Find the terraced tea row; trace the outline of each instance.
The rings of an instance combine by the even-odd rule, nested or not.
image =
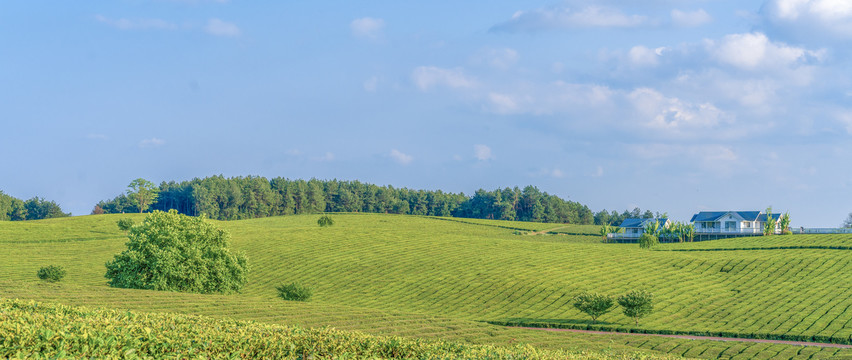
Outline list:
[[[25,358],[29,357],[60,358],[68,357],[173,358],[199,357],[210,358],[257,358],[280,359],[329,358],[371,359],[376,358],[434,359],[507,359],[526,358],[549,359],[668,359],[673,357],[661,355],[629,354],[616,356],[590,352],[541,351],[529,346],[498,347],[404,338],[376,336],[325,328],[313,329],[162,313],[156,314],[93,309],[8,300],[0,300],[0,357]]]
[[[120,289],[62,284],[47,284],[36,282],[0,282],[0,298],[22,298],[80,306],[96,307],[147,312],[166,312],[208,316],[213,318],[245,320],[310,327],[332,326],[342,330],[354,330],[379,335],[398,336],[500,346],[526,344],[542,349],[562,349],[572,352],[591,350],[615,357],[641,350],[653,354],[661,352],[693,358],[772,359],[829,359],[852,357],[852,351],[841,349],[782,345],[676,339],[646,336],[576,334],[557,333],[494,326],[478,322],[437,317],[421,314],[395,312],[316,303],[285,302],[277,299],[259,298],[243,295],[203,295]]]

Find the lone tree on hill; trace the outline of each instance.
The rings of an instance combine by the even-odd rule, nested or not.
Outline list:
[[[157,187],[151,182],[142,178],[139,178],[132,181],[128,186],[128,195],[138,206],[141,213],[148,209],[149,206],[157,200],[158,196],[159,188]]]
[[[227,293],[239,291],[246,282],[248,270],[247,258],[244,253],[233,254],[229,248],[229,234],[207,222],[203,217],[191,217],[180,214],[174,209],[168,212],[154,211],[141,223],[130,228],[127,249],[106,264],[107,271],[105,275],[112,287],[203,293]]]
[[[634,318],[636,326],[638,322],[639,319],[648,315],[653,311],[653,294],[644,290],[635,290],[619,297],[617,301],[622,308],[624,315],[630,317]]]
[[[579,310],[591,316],[594,323],[598,317],[605,314],[611,310],[615,304],[613,299],[611,296],[594,293],[583,293],[574,298],[573,306]]]

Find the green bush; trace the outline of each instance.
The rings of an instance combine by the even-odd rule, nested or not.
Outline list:
[[[614,301],[611,296],[594,293],[583,293],[574,298],[573,306],[579,310],[591,316],[594,323],[598,317],[610,311],[614,305]]]
[[[656,236],[647,233],[643,233],[638,240],[640,248],[647,249],[654,247],[660,244]]]
[[[134,224],[132,219],[130,218],[123,218],[119,220],[118,219],[117,224],[118,228],[123,231],[127,234]]]
[[[622,308],[624,315],[630,317],[634,318],[636,326],[638,322],[639,319],[648,315],[653,311],[653,294],[644,290],[634,290],[618,298],[617,302]]]
[[[294,282],[294,283],[283,285],[276,287],[279,297],[285,300],[296,301],[307,301],[311,298],[312,294],[312,289],[306,286]]]
[[[318,219],[317,224],[321,227],[331,226],[335,223],[334,222],[332,218],[326,215],[324,215]]]
[[[65,270],[62,266],[50,265],[41,268],[37,274],[38,278],[50,282],[57,282],[64,278],[66,274]]]
[[[247,257],[242,253],[233,254],[230,250],[230,235],[225,231],[217,228],[200,217],[190,217],[171,210],[167,212],[155,211],[149,214],[143,222],[130,228],[127,249],[106,264],[107,271],[105,275],[112,287],[200,293],[226,293],[239,291],[246,282],[248,270]]]

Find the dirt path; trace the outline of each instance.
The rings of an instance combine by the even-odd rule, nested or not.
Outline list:
[[[528,235],[539,235],[546,234],[549,232],[557,230],[568,227],[569,226],[559,226],[561,227],[557,227],[543,230],[539,231],[532,231],[525,233]]]
[[[598,331],[569,329],[540,328],[528,327],[516,327],[522,329],[567,332],[608,335],[622,335],[645,336],[652,336],[674,338],[682,339],[699,340],[726,341],[752,342],[759,343],[763,343],[782,344],[800,346],[812,346],[838,348],[852,348],[852,345],[837,344],[793,341],[760,339],[740,338],[717,337],[705,336],[677,335],[653,334]]]

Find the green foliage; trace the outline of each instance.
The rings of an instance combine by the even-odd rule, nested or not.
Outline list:
[[[278,296],[285,300],[294,301],[309,301],[313,293],[311,288],[300,284],[295,282],[289,284],[285,284],[275,287],[278,292]]]
[[[247,259],[244,253],[233,254],[230,250],[230,236],[228,232],[219,229],[209,223],[202,217],[188,217],[173,210],[168,212],[155,211],[147,216],[143,222],[130,228],[127,249],[106,264],[107,269],[106,276],[113,287],[204,293],[227,293],[239,291],[246,282],[248,269]]]
[[[582,312],[586,313],[592,317],[593,323],[599,317],[611,311],[614,305],[614,301],[612,296],[594,293],[582,293],[574,298],[573,302],[573,306]]]
[[[446,341],[433,341],[392,336],[378,336],[338,330],[326,327],[315,329],[177,314],[157,313],[143,313],[46,304],[16,300],[0,300],[0,358],[107,358],[136,359],[143,358],[280,359],[465,359],[618,360],[676,359],[672,356],[637,353],[617,355],[610,352],[568,352],[561,350],[541,350],[529,345],[501,346],[476,345]]]
[[[66,270],[62,266],[52,265],[41,267],[37,273],[38,278],[50,282],[57,282],[63,279],[66,274]]]
[[[655,237],[656,238],[660,231],[661,225],[659,221],[659,220],[656,221],[647,223],[644,228],[643,234],[648,234]]]
[[[659,245],[659,241],[657,237],[653,235],[646,233],[642,233],[640,236],[638,241],[640,248],[645,249],[649,249]]]
[[[595,213],[593,218],[595,225],[618,225],[628,218],[670,218],[666,212],[661,213],[657,212],[655,213],[649,210],[643,212],[638,207],[630,211],[626,210],[620,214],[616,211],[609,212],[605,209]]]
[[[644,290],[635,290],[619,297],[617,301],[622,308],[622,310],[625,316],[633,318],[635,320],[635,324],[638,325],[639,319],[649,315],[653,310],[653,294]]]
[[[159,189],[151,182],[142,178],[139,178],[132,181],[128,186],[127,195],[134,201],[138,208],[140,213],[146,211],[150,205],[156,201],[158,197]]]
[[[127,195],[121,195],[109,201],[102,201],[97,204],[106,213],[141,212],[147,210],[147,204],[154,210],[166,211],[174,208],[183,214],[196,215],[205,214],[213,219],[232,220],[285,215],[337,212],[392,213],[399,214],[555,223],[590,224],[594,223],[594,215],[587,206],[546,193],[533,186],[498,189],[490,191],[479,189],[471,197],[461,193],[451,193],[380,186],[353,181],[323,180],[292,180],[281,178],[268,179],[254,176],[226,178],[221,175],[178,183],[164,181],[157,189],[143,179],[134,180]],[[138,201],[140,183],[154,193],[154,199],[147,203]]]
[[[334,221],[330,216],[324,215],[317,220],[317,224],[321,227],[325,227],[334,225]]]
[[[689,242],[693,241],[695,233],[695,229],[693,225],[680,222],[672,222],[669,227],[662,228],[659,232],[659,238],[663,238],[669,240],[669,241],[676,240],[679,242]]]
[[[792,232],[789,227],[791,222],[790,218],[789,213],[785,213],[779,218],[778,223],[780,226],[782,235],[787,235],[792,234]]]
[[[48,201],[41,198],[35,197],[25,201],[10,196],[0,191],[0,221],[6,221],[39,220],[43,219],[67,217],[71,215],[70,213],[65,213],[61,210],[60,206],[53,201]]]
[[[763,233],[765,237],[766,236],[775,234],[776,227],[777,223],[777,219],[772,217],[772,208],[768,207],[766,210],[766,215],[767,219],[764,223]]]
[[[117,225],[119,229],[123,231],[127,234],[133,226],[134,224],[133,220],[130,218],[122,218],[117,221]]]

